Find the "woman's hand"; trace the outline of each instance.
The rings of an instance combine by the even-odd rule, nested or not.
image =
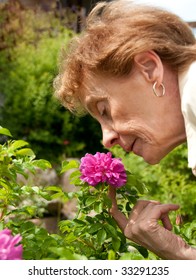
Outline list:
[[[196,250],[189,246],[183,239],[171,232],[172,226],[168,215],[170,211],[176,211],[180,206],[173,204],[162,204],[156,201],[151,201],[139,200],[132,210],[128,220],[123,213],[118,210],[116,199],[116,191],[113,187],[109,187],[109,196],[112,201],[112,207],[110,210],[111,215],[112,215],[127,238],[155,253],[155,254],[163,259],[178,260],[186,260],[184,259],[195,260],[196,258]],[[163,226],[158,223],[161,219]]]

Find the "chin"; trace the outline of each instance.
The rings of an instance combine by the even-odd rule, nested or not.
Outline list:
[[[161,148],[157,149],[151,146],[143,146],[137,147],[134,146],[135,149],[133,150],[134,154],[135,154],[143,158],[145,162],[146,162],[151,165],[155,165],[159,163],[160,163],[161,160],[169,153],[168,150],[164,149],[165,148],[159,149]]]
[[[145,162],[146,162],[151,165],[155,165],[159,163],[160,163],[161,159],[157,160],[159,159],[147,159],[143,158]]]
[[[151,165],[155,165],[159,163],[160,163],[161,159],[162,161],[163,156],[159,156],[161,155],[157,156],[153,155],[153,158],[152,156],[152,152],[151,154],[141,155],[142,158],[143,156],[144,161]]]

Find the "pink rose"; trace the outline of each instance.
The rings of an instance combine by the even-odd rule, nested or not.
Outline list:
[[[11,234],[11,230],[7,229],[3,229],[5,230],[0,231],[0,260],[21,260],[22,258],[22,253],[23,249],[21,243],[20,245],[16,245],[22,240],[22,237],[18,234],[14,236]]]
[[[80,171],[82,174],[80,178],[82,180],[86,182],[90,185],[95,186],[100,183],[105,183],[105,182],[111,186],[116,187],[120,187],[126,184],[127,178],[126,172],[123,164],[122,163],[121,159],[117,158],[112,158],[112,154],[110,152],[106,153],[102,153],[98,152],[94,155],[90,154],[87,153],[84,157],[81,158]]]

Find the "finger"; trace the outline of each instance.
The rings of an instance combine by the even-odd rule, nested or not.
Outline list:
[[[170,231],[172,230],[172,225],[169,217],[168,214],[164,214],[163,216],[162,214],[161,220],[164,227],[165,228]]]
[[[171,211],[175,211],[179,209],[179,205],[175,204],[161,204],[156,206],[156,211],[155,209],[153,210],[154,214],[154,217],[152,217],[158,220],[159,219],[163,220],[162,219],[163,217],[163,219],[166,223],[167,225],[168,219],[165,217],[167,217],[169,212]]]
[[[161,220],[164,227],[166,229],[170,231],[172,230],[172,225],[169,216],[169,212],[172,211],[176,211],[179,207],[179,205],[173,204],[159,204],[155,205],[154,203],[149,203],[140,215],[140,219],[142,215],[143,218],[149,218],[157,221],[160,220]]]
[[[109,186],[108,197],[109,195],[109,197],[112,201],[112,206],[110,210],[110,213],[116,221],[119,227],[123,232],[127,224],[128,220],[124,214],[120,211],[119,212],[118,207],[116,199],[116,191],[113,187]]]
[[[152,200],[138,200],[134,207],[133,208],[129,217],[130,222],[131,220],[133,221],[137,220],[138,217],[143,210],[150,204],[156,205],[160,204],[160,202]]]
[[[161,218],[160,218],[163,224],[163,225],[166,229],[171,231],[172,230],[172,226],[168,213],[164,213],[166,214],[162,214]],[[164,212],[168,210],[171,211],[177,211],[175,210],[179,209],[179,205],[171,204],[168,204],[164,205],[160,205],[165,207],[161,207],[161,211]]]

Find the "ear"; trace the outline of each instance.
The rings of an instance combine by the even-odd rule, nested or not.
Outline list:
[[[143,52],[139,54],[137,54],[134,58],[135,65],[138,69],[144,76],[146,80],[153,83],[154,83],[156,80],[158,84],[162,83],[163,78],[163,74],[164,70],[162,62],[159,56],[153,51],[146,51],[148,52]]]

